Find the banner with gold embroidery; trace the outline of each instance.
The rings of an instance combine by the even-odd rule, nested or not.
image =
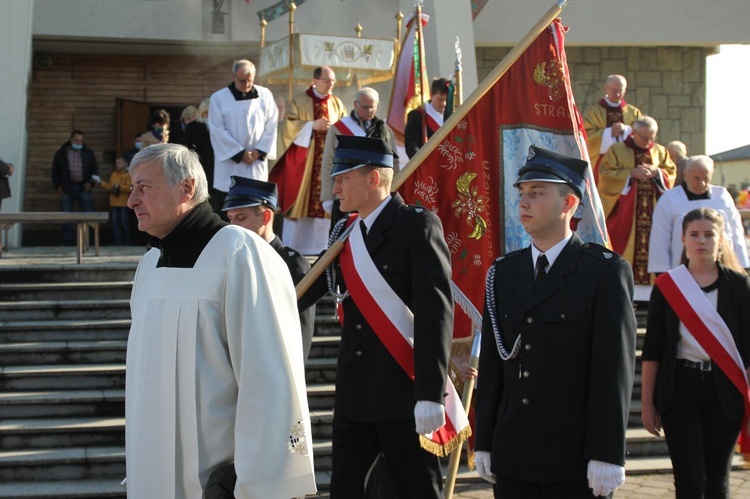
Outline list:
[[[530,144],[588,161],[582,120],[574,101],[564,47],[565,29],[557,19],[542,33],[513,65],[476,104],[399,189],[407,203],[421,205],[435,212],[441,219],[452,258],[454,293],[457,304],[455,338],[469,338],[481,320],[486,272],[493,260],[505,253],[530,245],[530,238],[520,223],[517,191],[513,186],[518,171],[524,164]],[[589,168],[585,196],[572,221],[573,228],[583,240],[607,245],[604,212]]]

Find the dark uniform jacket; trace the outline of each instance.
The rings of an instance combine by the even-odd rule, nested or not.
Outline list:
[[[496,261],[494,287],[497,324],[504,344],[510,351],[520,334],[520,349],[517,357],[504,362],[499,355],[489,310],[485,304],[476,406],[477,450],[492,452],[492,471],[499,476],[521,481],[542,482],[585,480],[590,459],[624,466],[626,429],[634,375],[636,324],[632,302],[633,280],[630,265],[616,254],[597,244],[583,243],[574,233],[535,292],[533,266],[530,248],[513,252]]]
[[[1,160],[0,161],[0,200],[11,197],[11,193],[8,176],[10,172],[10,165]]]
[[[293,281],[296,286],[310,269],[310,264],[306,258],[294,249],[283,245],[283,241],[276,235],[269,243],[283,259],[289,269]],[[304,359],[307,360],[309,355],[314,331],[315,309],[314,305],[300,312],[300,318]]]
[[[68,192],[72,183],[71,180],[67,156],[67,152],[71,145],[71,141],[66,141],[54,155],[52,167],[51,171],[53,187],[55,190],[58,186],[62,186],[64,192]],[[88,183],[92,185],[96,184],[91,179],[91,175],[98,175],[98,165],[93,151],[84,143],[80,151],[82,164],[82,184]]]
[[[415,381],[409,378],[378,338],[350,297],[343,301],[344,319],[336,379],[335,413],[360,422],[371,422],[413,418],[415,401],[422,400],[444,403],[445,386],[453,322],[453,304],[450,286],[450,257],[439,219],[428,210],[405,205],[401,197],[395,193],[372,226],[366,238],[366,245],[374,263],[390,286],[414,314],[415,364]],[[315,302],[329,290],[324,275],[303,295],[301,310],[308,303]],[[346,287],[337,259],[335,265],[336,280],[343,291]]]
[[[642,359],[659,362],[654,398],[657,410],[661,415],[669,408],[674,394],[677,348],[680,337],[678,316],[670,306],[659,288],[654,286],[649,305],[647,333],[644,341]],[[718,285],[717,311],[729,329],[746,367],[750,364],[750,280],[747,275],[720,266]],[[744,411],[744,402],[741,394],[727,377],[714,363],[713,368],[713,377],[723,412],[730,419],[740,418]]]
[[[423,115],[426,112],[421,108],[412,110],[408,113],[404,133],[405,150],[409,158],[413,157],[420,148],[424,145],[422,125]],[[427,139],[429,140],[434,133],[428,126],[426,130]]]

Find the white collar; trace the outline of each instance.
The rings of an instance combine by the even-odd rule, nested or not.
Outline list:
[[[620,101],[616,103],[614,103],[605,97],[604,98],[605,102],[611,107],[620,107],[622,102],[623,101]]]
[[[359,220],[364,220],[365,224],[369,233],[378,216],[382,212],[386,205],[393,197],[389,194],[385,200],[374,210],[367,217],[363,219],[360,216]]]
[[[316,91],[316,90],[313,85],[311,88],[314,95],[318,97],[319,99],[323,99],[329,94],[322,94]]]
[[[548,271],[557,259],[564,248],[573,236],[572,230],[567,236],[543,253],[532,243],[531,247],[532,257],[532,262],[535,267],[537,259],[542,253],[546,256],[548,261],[548,265],[546,269]]]

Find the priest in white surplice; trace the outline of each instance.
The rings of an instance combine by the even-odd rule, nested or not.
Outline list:
[[[230,176],[234,175],[266,181],[268,177],[268,159],[275,159],[276,153],[278,110],[271,92],[267,88],[253,84],[256,71],[254,64],[248,60],[239,60],[234,62],[232,70],[232,83],[211,95],[208,117],[208,126],[215,159],[214,188],[218,193],[213,205],[218,214],[223,209],[224,199],[229,189]]]
[[[740,264],[745,268],[750,267],[744,230],[740,214],[730,193],[724,187],[711,184],[714,167],[714,162],[710,157],[703,155],[689,157],[683,171],[683,181],[672,189],[667,191],[660,197],[653,214],[653,219],[649,242],[648,261],[648,273],[664,273],[680,265],[683,248],[682,235],[682,221],[685,214],[697,208],[708,207],[720,212],[724,219],[724,228],[726,240],[733,249]]]
[[[251,232],[222,222],[209,207],[207,183],[197,155],[181,145],[167,144],[146,148],[134,157],[129,168],[134,187],[127,204],[137,215],[139,229],[150,234],[152,249],[144,255],[136,272],[131,300],[132,324],[128,340],[126,391],[126,449],[128,497],[139,498],[171,498],[202,499],[210,473],[233,462],[237,477],[233,492],[236,498],[290,498],[315,492],[309,412],[307,404],[300,329],[294,290],[287,267],[271,246]]]

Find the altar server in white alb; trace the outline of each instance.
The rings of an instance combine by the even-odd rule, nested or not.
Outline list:
[[[698,208],[707,207],[718,211],[724,219],[724,237],[732,248],[741,266],[746,269],[750,267],[750,263],[741,216],[735,205],[734,200],[725,187],[711,184],[714,168],[714,162],[709,156],[699,155],[687,159],[683,172],[683,180],[672,189],[665,192],[660,198],[654,210],[649,244],[648,261],[648,273],[664,273],[680,265],[683,251],[682,232],[682,220],[686,213]]]
[[[230,176],[234,175],[266,181],[268,177],[268,159],[275,159],[276,153],[278,110],[270,89],[254,84],[256,70],[254,64],[248,60],[239,60],[234,62],[232,69],[232,83],[211,95],[208,117],[208,125],[215,158],[214,187],[221,199],[215,200],[214,206],[221,210],[230,185]]]
[[[233,462],[237,477],[233,493],[236,498],[288,498],[315,492],[310,425],[303,365],[300,327],[293,284],[286,266],[270,245],[252,232],[222,222],[210,209],[206,179],[197,155],[181,145],[165,144],[146,148],[134,157],[129,169],[134,187],[127,204],[137,215],[139,229],[150,234],[152,249],[144,255],[136,271],[131,301],[132,324],[128,340],[126,391],[126,449],[128,498],[202,499],[210,472]]]

